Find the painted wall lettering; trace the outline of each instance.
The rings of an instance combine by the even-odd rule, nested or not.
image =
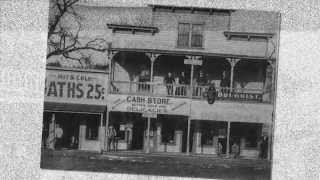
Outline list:
[[[80,72],[74,71],[52,70],[47,70],[45,84],[45,100],[50,101],[66,102],[71,103],[71,102],[78,103],[78,102],[88,104],[106,104],[101,100],[105,100],[106,96],[107,74],[101,73]]]

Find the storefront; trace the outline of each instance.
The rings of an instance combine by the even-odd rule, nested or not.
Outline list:
[[[189,113],[190,104],[188,99],[181,99],[162,97],[122,95],[116,95],[110,94],[108,98],[109,116],[108,125],[116,128],[119,139],[117,143],[118,150],[138,150],[146,152],[181,152],[186,151],[186,145],[187,125],[188,119],[186,115]]]
[[[164,98],[144,96],[120,95],[116,95],[110,94],[109,99],[110,112],[109,124],[115,127],[119,135],[118,150],[137,150],[145,152],[189,153],[197,154],[228,155],[235,153],[235,145],[239,156],[247,158],[258,158],[260,151],[261,136],[265,135],[270,137],[271,133],[270,125],[272,117],[272,105],[268,104],[238,103],[234,103],[218,101],[211,105],[205,101],[180,98]]]
[[[191,117],[191,137],[193,137],[192,152],[198,154],[220,154],[233,155],[238,152],[238,156],[246,158],[258,158],[261,152],[260,146],[262,141],[263,136],[271,137],[271,133],[272,114],[273,108],[271,104],[238,103],[234,102],[234,103],[218,101],[211,105],[202,101],[193,100],[192,104]],[[268,146],[270,148],[270,140]]]
[[[43,121],[43,132],[42,143],[44,148],[55,149],[74,149],[96,151],[100,151],[104,149],[105,129],[106,96],[107,82],[108,75],[104,72],[98,71],[80,71],[64,69],[47,69],[46,73],[45,94]]]

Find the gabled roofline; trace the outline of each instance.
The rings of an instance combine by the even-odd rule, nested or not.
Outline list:
[[[236,11],[234,10],[228,9],[224,9],[210,8],[204,7],[186,6],[182,6],[166,5],[152,4],[148,4],[148,6],[152,8],[153,11],[156,11],[158,9],[168,9],[172,11],[173,13],[176,10],[186,10],[191,12],[192,14],[195,11],[200,11],[209,12],[207,13],[212,14],[214,12],[219,12],[230,13]]]
[[[107,24],[107,26],[110,30],[111,28],[113,32],[117,32],[115,31],[120,30],[130,31],[134,34],[136,32],[148,32],[153,34],[151,35],[153,35],[158,32],[159,32],[159,28],[158,27],[148,26],[141,26],[131,25],[115,24]]]

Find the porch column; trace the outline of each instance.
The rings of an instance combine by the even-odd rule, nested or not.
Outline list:
[[[271,95],[270,99],[271,97],[271,101],[273,104],[274,100],[275,84],[275,69],[276,71],[275,66],[275,61],[269,60],[268,61],[268,62],[270,65],[272,69],[272,73],[271,76],[272,74],[271,81]]]
[[[202,65],[200,64],[194,64],[195,61],[200,60],[201,56],[185,56],[188,58],[184,60],[191,60],[192,63],[190,63],[191,67],[190,83],[191,87],[193,83],[194,69],[194,65]]]
[[[153,82],[153,78],[154,68],[154,63],[156,59],[157,59],[160,54],[150,53],[146,53],[146,54],[150,59],[151,65],[150,69],[151,67],[150,72],[150,81]]]
[[[226,149],[226,153],[227,157],[229,157],[230,151],[230,121],[226,122],[228,123],[227,128],[227,140]]]
[[[275,116],[274,115],[274,110],[272,113],[272,118],[271,127],[269,129],[268,145],[268,159],[271,160],[273,155],[272,148],[273,150],[273,139],[274,135],[273,137],[274,129],[274,120]]]
[[[86,127],[87,129],[86,124],[86,120],[82,119],[83,120],[80,120],[79,135],[79,142],[78,140],[79,144],[79,149],[81,150],[85,149],[84,144],[86,140],[85,137],[86,139]]]
[[[188,116],[188,120],[187,135],[187,143],[186,154],[189,155],[189,150],[190,152],[189,147],[190,149],[189,145],[190,147],[190,141],[189,143],[190,137],[190,130],[191,120],[191,116]]]
[[[276,62],[270,59],[268,61],[272,68],[272,76],[271,87],[271,91],[270,96],[271,102],[273,105],[274,108],[275,104],[275,91],[276,87],[275,84]],[[274,125],[275,115],[273,110],[272,115],[272,122],[271,127],[269,132],[268,141],[268,158],[271,159],[272,159],[273,153],[272,155],[273,141],[273,135],[274,129],[275,123]]]
[[[233,88],[234,74],[234,68],[236,64],[240,61],[240,59],[232,58],[226,58],[230,64],[231,65],[231,69],[230,82],[230,88]]]
[[[193,143],[193,151],[192,149],[193,153],[199,154],[198,153],[202,154],[203,150],[201,146],[201,138],[202,134],[201,129],[201,125],[199,120],[195,120],[194,122],[194,126]]]
[[[146,153],[149,153],[150,151],[150,122],[151,120],[149,116],[147,119],[147,134],[146,132],[147,138],[147,142]]]
[[[107,151],[109,150],[109,141],[108,143],[109,140],[107,136],[108,134],[109,120],[110,116],[109,115],[109,111],[107,107],[106,116],[106,120],[105,133],[104,150]]]
[[[118,52],[114,51],[108,51],[107,57],[107,61],[109,70],[108,87],[108,93],[112,92],[111,91],[111,81],[115,78],[113,77],[114,73],[113,64],[113,59],[114,55]]]
[[[56,114],[52,113],[52,116],[50,120],[49,129],[49,134],[47,140],[47,147],[50,149],[54,149],[55,141],[55,115]]]
[[[190,152],[190,133],[191,117],[191,104],[192,104],[190,101],[189,113],[188,120],[187,139],[187,143],[186,154],[188,155],[190,154],[189,150]],[[189,85],[190,89],[189,92],[190,92],[189,96],[192,100],[193,90],[193,80],[194,66],[195,65],[191,64],[190,81],[190,87]],[[194,57],[190,56],[187,56],[188,59],[192,59]]]
[[[190,147],[189,148],[190,144],[190,134],[191,118],[191,110],[192,102],[193,90],[193,86],[194,82],[193,84],[194,68],[194,63],[193,61],[195,60],[199,60],[200,58],[200,56],[185,56],[188,58],[184,60],[186,61],[187,60],[191,60],[192,62],[191,65],[190,80],[190,84],[189,97],[191,100],[189,108],[188,124],[187,135],[187,145],[186,152],[187,150],[186,154],[189,155]],[[186,65],[186,62],[185,63]]]
[[[99,138],[98,138],[100,142],[100,147],[101,153],[103,152],[104,148],[105,134],[104,135],[105,131],[103,125],[103,113],[101,113],[100,116],[100,124],[98,134],[99,134]]]

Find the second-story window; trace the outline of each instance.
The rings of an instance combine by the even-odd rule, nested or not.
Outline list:
[[[177,45],[178,47],[189,48],[199,48],[203,47],[203,24],[182,23],[179,23],[178,32],[178,40]]]

